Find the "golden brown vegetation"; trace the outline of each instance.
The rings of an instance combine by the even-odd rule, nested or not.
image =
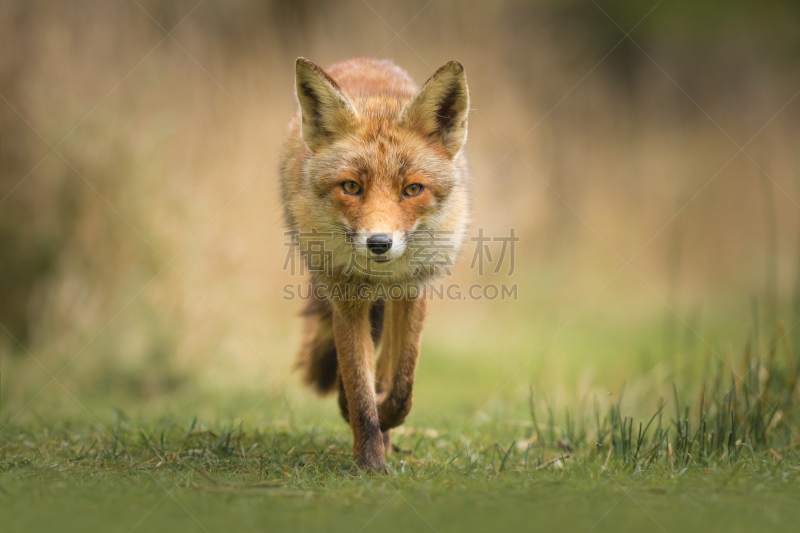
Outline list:
[[[54,375],[62,369],[76,382],[150,395],[172,390],[195,368],[198,382],[211,388],[276,383],[289,369],[300,323],[293,316],[302,303],[282,301],[284,283],[298,282],[282,269],[287,254],[277,199],[276,159],[293,106],[293,60],[302,54],[323,66],[352,55],[390,57],[421,81],[439,65],[456,58],[466,66],[472,97],[468,153],[475,177],[473,228],[483,227],[488,235],[507,235],[510,226],[521,236],[513,280],[521,286],[519,303],[443,302],[428,336],[439,347],[462,349],[451,338],[473,330],[480,343],[516,349],[528,357],[576,315],[605,324],[635,327],[663,321],[675,343],[688,343],[698,322],[743,325],[751,321],[750,300],[755,299],[764,324],[790,309],[796,279],[800,180],[798,154],[798,10],[791,3],[771,2],[720,9],[721,2],[489,2],[199,2],[63,2],[39,0],[0,3],[0,316],[2,344],[14,358],[12,391],[29,384],[34,394],[48,378],[12,339],[17,338]],[[467,284],[477,279],[468,254],[456,269],[456,281]],[[615,338],[606,351],[636,350],[630,339]],[[585,362],[593,353],[571,354],[569,345],[559,351],[562,359]],[[657,357],[681,348],[655,348]],[[507,282],[501,274],[483,280]]]

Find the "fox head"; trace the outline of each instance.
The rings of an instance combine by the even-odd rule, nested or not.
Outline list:
[[[312,196],[305,212],[321,232],[334,232],[334,262],[348,262],[348,255],[356,255],[370,268],[386,271],[399,268],[413,259],[432,252],[412,254],[409,247],[431,248],[431,235],[449,242],[444,246],[452,251],[460,246],[467,212],[465,163],[461,151],[467,137],[468,91],[463,65],[454,61],[445,64],[417,91],[408,77],[398,68],[388,63],[379,63],[383,70],[358,73],[340,84],[311,61],[301,58],[296,62],[296,92],[300,110],[302,140],[308,149],[303,160],[302,178],[304,192]]]

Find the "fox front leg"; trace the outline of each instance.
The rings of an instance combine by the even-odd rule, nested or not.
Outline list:
[[[380,472],[385,470],[385,457],[384,442],[379,422],[376,402],[374,377],[372,368],[374,349],[369,318],[369,306],[359,304],[335,306],[333,316],[333,328],[340,374],[345,393],[350,425],[354,436],[353,456],[358,466],[369,472]]]
[[[423,297],[415,299],[400,299],[388,301],[385,313],[382,354],[378,365],[378,378],[386,390],[385,396],[378,407],[378,412],[381,430],[385,432],[402,424],[411,409],[415,371],[420,352],[422,330],[427,312],[427,300]]]

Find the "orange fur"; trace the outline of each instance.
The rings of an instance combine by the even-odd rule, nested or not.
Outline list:
[[[325,393],[339,384],[341,410],[354,433],[354,457],[358,465],[369,471],[383,470],[390,440],[389,430],[403,422],[410,409],[413,384],[426,310],[423,285],[452,264],[463,242],[469,213],[469,175],[462,148],[466,138],[469,98],[463,67],[455,61],[444,65],[419,89],[404,71],[387,60],[357,59],[338,63],[325,70],[302,58],[296,61],[298,112],[290,124],[286,151],[281,167],[281,188],[287,226],[297,232],[301,254],[310,262],[311,244],[322,241],[331,258],[329,270],[312,272],[312,282],[324,294],[307,308],[307,333],[298,364],[306,370],[306,380]],[[387,288],[398,283],[408,290],[399,298],[386,298]],[[346,289],[352,297],[361,286],[373,292],[344,300],[336,290]],[[376,370],[373,351],[380,342],[381,354]],[[376,235],[386,246],[372,242]]]

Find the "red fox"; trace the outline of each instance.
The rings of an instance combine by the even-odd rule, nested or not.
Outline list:
[[[470,206],[470,176],[462,149],[466,140],[469,98],[464,67],[454,60],[444,65],[419,89],[406,72],[388,60],[354,59],[334,64],[326,71],[303,57],[296,61],[296,94],[300,109],[291,122],[280,171],[284,217],[310,273],[314,296],[305,310],[306,330],[298,361],[306,382],[324,394],[338,389],[341,412],[354,434],[353,456],[357,465],[368,472],[384,472],[386,456],[391,452],[390,429],[402,424],[411,408],[413,384],[427,306],[424,286],[448,270],[464,241]],[[376,364],[373,354],[378,347],[381,354]]]

